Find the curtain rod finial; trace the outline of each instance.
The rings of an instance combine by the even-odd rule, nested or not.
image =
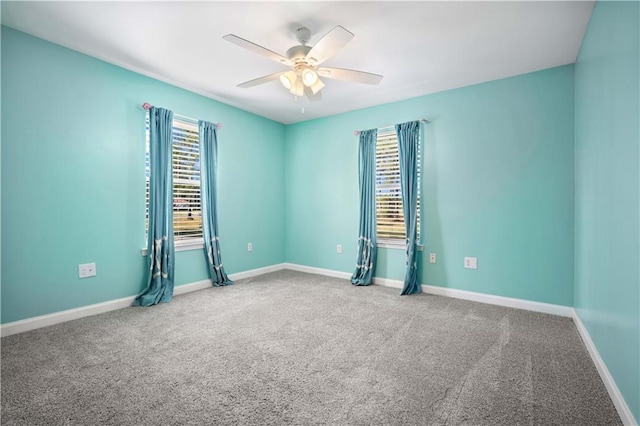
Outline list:
[[[149,103],[145,102],[144,104],[143,102],[142,108],[147,111],[149,111],[151,107],[151,105]]]
[[[354,132],[354,136],[359,136],[360,132],[361,131],[355,130]]]
[[[217,123],[216,126],[217,130],[221,130],[223,126],[222,127],[222,123]]]

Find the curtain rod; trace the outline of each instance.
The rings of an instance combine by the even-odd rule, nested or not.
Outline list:
[[[423,118],[419,120],[419,121],[423,123],[428,124],[431,122]],[[359,136],[360,132],[359,130],[355,130],[354,132],[354,136]]]
[[[188,117],[177,114],[174,114],[174,117],[184,120],[192,122],[197,124],[198,120]],[[142,104],[142,108],[146,111],[149,111],[152,106],[149,103],[145,102]],[[222,123],[216,123],[216,127],[218,130],[222,129]]]

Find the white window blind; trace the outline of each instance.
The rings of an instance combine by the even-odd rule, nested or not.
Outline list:
[[[187,244],[202,242],[202,222],[200,198],[200,162],[198,128],[196,123],[174,116],[172,133],[173,193],[174,237],[176,245]],[[148,231],[149,183],[150,172],[149,165],[149,119],[147,115],[146,128],[146,228]]]
[[[397,136],[394,127],[378,128],[376,148],[376,202],[377,236],[379,244],[406,245],[406,237],[401,190],[401,186],[399,162],[399,154]],[[418,241],[420,241],[420,217],[421,203],[420,199],[421,187],[421,157],[420,148],[418,148],[418,178],[417,225]]]

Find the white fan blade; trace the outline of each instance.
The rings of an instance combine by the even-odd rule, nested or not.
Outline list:
[[[293,66],[294,63],[281,55],[254,43],[244,39],[232,34],[230,34],[223,36],[223,40],[224,39],[230,42],[253,52],[261,55],[270,59],[288,66]]]
[[[237,85],[237,87],[243,88],[247,88],[266,83],[272,81],[276,79],[282,74],[287,71],[283,71],[285,72],[279,72],[248,81]]]
[[[319,65],[333,56],[353,38],[354,34],[350,32],[341,26],[337,26],[319,40],[306,55],[306,60],[313,65]]]
[[[338,80],[368,84],[376,85],[380,83],[383,77],[383,76],[371,73],[360,71],[337,68],[330,68],[324,67],[317,70],[318,74],[325,77]]]
[[[315,94],[314,95],[310,87],[305,87],[305,94],[307,98],[308,98],[310,102],[318,102],[322,100],[322,95],[320,91],[319,91]]]

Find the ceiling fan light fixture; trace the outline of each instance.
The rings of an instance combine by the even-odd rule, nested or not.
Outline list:
[[[320,79],[316,79],[318,80],[311,86],[310,87],[311,90],[314,95],[320,91],[325,85]]]
[[[290,91],[294,96],[301,97],[304,95],[304,87],[303,83],[299,80],[296,80],[290,90]]]
[[[291,90],[294,85],[297,79],[296,75],[293,71],[289,71],[284,73],[279,76],[279,79],[281,83],[286,89]]]
[[[313,86],[318,80],[318,75],[313,69],[309,68],[305,68],[302,72],[301,77],[302,75],[302,80],[304,84],[305,85],[309,87]]]

